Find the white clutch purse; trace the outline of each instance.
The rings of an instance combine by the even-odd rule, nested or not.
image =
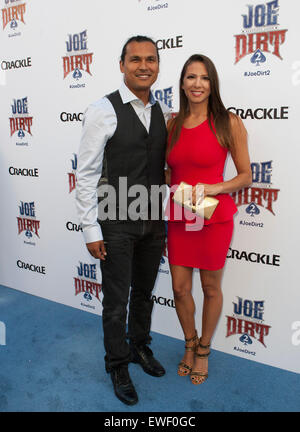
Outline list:
[[[181,182],[174,194],[173,197],[174,202],[186,208],[200,216],[205,219],[209,220],[213,214],[218,204],[219,204],[219,200],[213,197],[207,196],[203,199],[199,198],[195,205],[192,204],[192,185],[185,183],[186,182]]]

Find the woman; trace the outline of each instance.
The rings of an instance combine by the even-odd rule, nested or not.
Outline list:
[[[233,230],[233,215],[237,210],[229,193],[250,185],[252,178],[247,143],[247,133],[240,118],[227,111],[220,98],[218,76],[214,65],[210,59],[203,55],[192,55],[184,65],[180,79],[180,109],[178,114],[169,124],[169,139],[167,153],[168,170],[167,174],[170,179],[170,186],[178,185],[183,181],[193,186],[193,200],[196,199],[196,184],[203,188],[204,196],[212,196],[218,199],[219,203],[210,220],[204,220],[203,229],[188,229],[188,220],[176,221],[172,216],[176,204],[170,199],[170,216],[168,226],[168,254],[171,272],[175,303],[177,314],[184,333],[186,343],[184,356],[178,367],[178,374],[182,376],[190,375],[193,384],[202,384],[208,376],[208,359],[210,342],[222,310],[222,300],[221,281],[223,269]],[[199,268],[202,288],[204,296],[202,319],[202,336],[198,339],[194,318],[195,306],[192,294],[192,280],[193,268]],[[230,152],[238,174],[229,181],[223,181],[223,171],[228,151]]]

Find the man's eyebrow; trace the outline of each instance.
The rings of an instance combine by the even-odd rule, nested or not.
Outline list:
[[[148,59],[155,59],[158,57],[155,55],[149,55],[144,58]],[[137,55],[134,55],[130,56],[130,59],[141,59],[141,56]]]

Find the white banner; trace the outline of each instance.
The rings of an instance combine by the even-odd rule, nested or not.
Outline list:
[[[101,273],[98,262],[89,255],[85,247],[75,208],[77,155],[81,132],[82,114],[89,104],[119,87],[122,78],[119,68],[119,60],[123,43],[131,36],[138,34],[150,36],[157,42],[161,58],[160,76],[153,89],[156,98],[164,100],[174,111],[178,111],[178,83],[182,65],[191,54],[202,53],[213,59],[219,73],[222,97],[227,108],[241,117],[248,131],[253,180],[252,186],[232,195],[240,211],[235,218],[235,231],[225,267],[223,282],[224,304],[221,318],[212,343],[213,348],[234,355],[300,373],[300,296],[297,279],[299,224],[297,218],[297,189],[300,184],[298,162],[300,156],[298,126],[299,117],[300,61],[298,52],[300,3],[289,0],[260,1],[230,0],[223,1],[181,0],[112,0],[108,2],[72,0],[46,2],[42,0],[0,0],[1,11],[0,106],[1,169],[0,174],[2,211],[0,284],[100,315],[102,311]],[[151,330],[182,339],[183,335],[175,312],[167,255],[167,251],[162,260],[153,298],[155,304]],[[199,273],[195,270],[193,290],[197,307],[197,328],[201,331],[202,294]],[[228,179],[235,175],[234,164],[228,159],[225,175]]]

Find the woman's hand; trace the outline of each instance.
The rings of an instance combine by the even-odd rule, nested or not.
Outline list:
[[[197,183],[194,187],[193,185],[192,194],[192,202],[194,206],[198,200],[199,204],[206,196],[214,196],[220,193],[222,193],[222,183],[213,184],[209,184]]]

